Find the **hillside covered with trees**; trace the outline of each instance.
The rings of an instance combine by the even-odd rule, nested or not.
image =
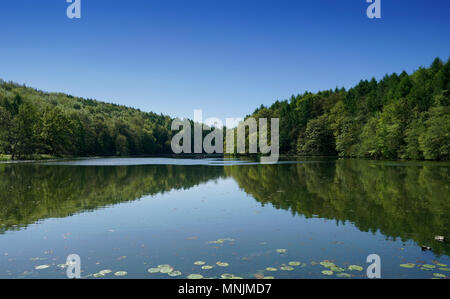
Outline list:
[[[280,118],[280,153],[294,155],[318,155],[380,159],[450,160],[450,59],[445,63],[437,57],[429,68],[420,68],[412,74],[403,73],[387,75],[379,81],[375,79],[364,80],[349,90],[343,88],[293,96],[288,100],[278,101],[269,107],[260,106],[251,116],[257,118]],[[77,156],[150,155],[171,154],[170,140],[173,134],[170,129],[172,118],[123,106],[75,97],[60,93],[48,93],[14,83],[0,80],[0,154],[8,155],[9,159],[28,159],[44,155],[57,156]]]
[[[166,116],[143,112],[137,109],[97,101],[89,99],[83,99],[60,93],[47,93],[10,82],[0,81],[0,153],[8,154],[13,159],[35,158],[37,154],[45,154],[53,156],[101,156],[126,155],[162,154],[171,152],[170,142],[171,138],[170,126],[172,119]]]
[[[450,59],[445,63],[437,57],[429,68],[420,68],[412,74],[405,73],[387,75],[381,80],[364,80],[348,91],[343,88],[315,93],[306,92],[300,95],[292,96],[290,100],[278,101],[269,107],[262,106],[253,113],[251,117],[280,117],[280,153],[286,153],[302,155],[338,155],[342,157],[361,157],[377,159],[409,159],[450,160]]]

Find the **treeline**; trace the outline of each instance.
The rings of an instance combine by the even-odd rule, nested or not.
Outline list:
[[[387,75],[381,80],[364,80],[349,90],[343,88],[293,96],[288,100],[275,102],[271,107],[260,106],[251,116],[257,118],[268,118],[275,117],[280,119],[280,153],[303,155],[338,155],[342,157],[363,157],[375,159],[405,159],[450,160],[450,59],[445,63],[437,57],[429,68],[420,68],[411,75],[406,73]],[[60,93],[47,93],[10,82],[0,81],[0,154],[8,154],[13,159],[22,159],[44,154],[55,156],[92,156],[172,154],[170,143],[172,136],[170,117],[141,111],[137,109],[80,98]]]
[[[380,81],[374,79],[361,81],[358,85],[348,90],[343,88],[315,93],[306,92],[284,101],[278,101],[269,107],[262,106],[253,113],[251,117],[280,117],[280,153],[303,155],[338,155],[342,157],[363,157],[375,159],[409,159],[450,160],[450,59],[445,63],[437,57],[429,68],[420,68],[411,75],[406,73],[387,75]]]
[[[53,156],[90,156],[99,155],[103,156],[120,155],[162,154],[171,152],[170,142],[171,138],[171,117],[143,112],[139,110],[114,104],[110,104],[88,99],[79,98],[60,93],[47,93],[11,82],[0,81],[0,153],[7,154],[13,159],[33,158],[37,155],[47,154]]]

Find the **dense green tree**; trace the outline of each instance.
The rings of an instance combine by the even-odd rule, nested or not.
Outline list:
[[[429,68],[420,68],[412,74],[404,72],[384,76],[379,82],[375,79],[361,81],[354,87],[348,90],[338,89],[292,96],[289,100],[279,101],[264,110],[272,111],[272,117],[280,117],[280,152],[285,153],[296,153],[300,155],[319,155],[337,153],[343,157],[364,157],[378,159],[415,159],[448,160],[448,130],[448,114],[450,102],[450,58],[445,64],[437,57]],[[257,118],[262,108],[255,111],[251,116]],[[330,145],[334,145],[334,149],[329,151]]]
[[[299,154],[310,155],[332,155],[336,154],[335,149],[335,142],[332,130],[330,128],[327,115],[323,115],[319,117],[308,122],[304,137],[298,139],[298,147],[297,151]]]
[[[9,154],[15,159],[31,158],[40,154],[49,154],[53,156],[88,156],[101,155],[105,156],[114,155],[144,155],[167,154],[171,153],[170,142],[171,131],[170,130],[171,118],[166,116],[142,112],[140,110],[114,104],[103,103],[90,99],[83,99],[60,93],[47,93],[10,82],[0,81],[0,153]]]
[[[63,112],[57,107],[55,108],[47,107],[44,112],[42,118],[40,132],[40,137],[42,142],[47,146],[50,153],[54,155],[59,155],[66,154],[72,152],[72,138],[73,132],[69,120]]]
[[[7,133],[7,139],[9,142],[9,150],[13,160],[15,157],[22,158],[28,158],[37,151],[39,144],[38,136],[35,132],[39,126],[39,119],[35,108],[30,103],[25,103],[19,106],[17,115],[15,116]]]
[[[448,111],[450,103],[450,59],[445,63],[437,57],[428,68],[420,68],[412,74],[405,73],[386,75],[379,82],[375,79],[363,80],[348,90],[336,88],[315,93],[308,92],[292,96],[289,100],[279,101],[268,107],[261,106],[247,117],[280,118],[280,154],[320,155],[337,153],[343,157],[366,157],[380,159],[421,159],[448,160]],[[0,153],[9,154],[14,158],[21,159],[40,154],[49,154],[57,156],[132,155],[172,154],[170,143],[172,134],[170,117],[114,104],[103,103],[90,99],[84,99],[60,93],[47,93],[21,85],[0,80]]]
[[[419,144],[425,158],[432,160],[450,160],[450,107],[446,106],[447,107],[435,107],[430,110],[428,119],[425,123],[425,130],[422,130],[419,139]]]

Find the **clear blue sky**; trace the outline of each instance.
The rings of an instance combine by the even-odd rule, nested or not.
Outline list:
[[[0,78],[11,80],[47,91],[57,91],[135,107],[148,111],[192,118],[194,109],[204,109],[204,117],[239,117],[250,113],[261,104],[267,105],[305,91],[315,91],[343,86],[347,88],[354,85],[361,79],[380,78],[387,73],[406,71],[410,72],[420,66],[428,66],[437,55],[446,60],[450,54],[450,0],[382,0],[382,20],[371,20],[366,17],[366,0],[273,0],[176,0],[82,0],[82,17],[79,21],[66,18],[66,0],[3,0],[0,5]]]

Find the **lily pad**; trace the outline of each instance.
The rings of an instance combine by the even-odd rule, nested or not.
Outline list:
[[[232,274],[224,273],[226,274],[222,274],[221,277],[223,279],[231,279],[235,276]]]
[[[276,253],[277,252],[281,254],[288,252],[287,251],[287,249],[276,249]]]
[[[229,264],[225,262],[217,262],[216,264],[221,267],[225,267],[229,266]]]
[[[156,267],[161,268],[168,268],[173,266],[166,264],[161,264],[163,265],[159,265]]]
[[[267,267],[266,270],[272,272],[274,272],[278,270],[277,268],[271,267]]]
[[[183,274],[179,271],[171,271],[173,272],[169,272],[168,275],[172,277],[174,277],[182,275]]]
[[[439,270],[444,271],[450,271],[450,268],[439,268]]]
[[[106,275],[112,273],[112,270],[106,269],[104,270],[102,270],[98,272],[98,273],[102,275]]]
[[[35,270],[39,270],[46,269],[50,267],[50,265],[38,265],[40,266],[36,266],[35,269]]]
[[[218,239],[221,240],[230,242],[234,242],[236,240],[232,238],[224,238],[222,239]]]
[[[293,271],[294,269],[294,268],[290,266],[282,265],[280,268],[281,270],[286,271]]]
[[[425,264],[421,266],[424,268],[431,269],[433,269],[437,266],[429,264]]]
[[[204,270],[209,270],[213,268],[213,266],[207,265],[200,267]]]
[[[433,273],[433,276],[439,278],[446,278],[446,275],[439,273]]]
[[[196,261],[195,263],[194,261],[194,265],[204,265],[207,263],[203,261]]]
[[[434,269],[423,267],[421,267],[420,270],[427,271],[431,271]]]
[[[164,274],[167,274],[175,270],[174,269],[174,268],[170,266],[168,267],[160,268],[160,272]]]
[[[331,266],[333,267],[330,267],[330,270],[334,272],[344,272],[345,270],[346,269],[339,267],[335,266]]]
[[[125,271],[119,271],[115,273],[114,274],[114,275],[120,277],[128,275],[127,274],[127,272]]]
[[[333,271],[327,270],[325,270],[321,272],[323,275],[329,275],[327,276],[333,275]]]
[[[354,270],[357,271],[363,271],[363,267],[362,267],[358,265],[351,265],[347,268],[352,271]]]
[[[400,264],[400,267],[407,268],[409,268],[410,269],[415,267],[415,264],[411,263],[407,263],[405,264]]]
[[[292,261],[288,263],[290,266],[300,266],[301,264],[301,262],[296,261]]]
[[[327,261],[324,261],[320,262],[320,265],[325,266],[323,267],[329,268],[335,266],[335,264],[331,262]]]
[[[274,277],[272,276],[266,276],[262,279],[274,279]]]
[[[154,273],[159,273],[160,272],[160,268],[150,268],[149,267],[148,272],[153,274]]]
[[[187,279],[202,279],[203,277],[203,275],[197,274],[191,274],[187,276]]]
[[[224,243],[224,240],[222,239],[217,239],[219,240],[209,241],[209,243],[214,244],[220,244]]]

